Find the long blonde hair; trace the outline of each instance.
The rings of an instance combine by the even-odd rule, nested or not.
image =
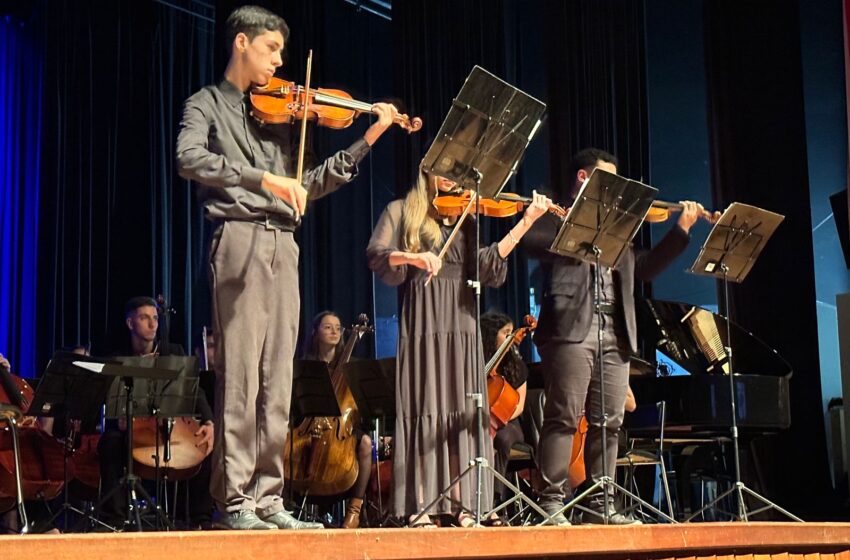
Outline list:
[[[420,168],[416,183],[407,194],[403,202],[401,220],[401,240],[402,250],[413,252],[422,252],[440,248],[443,242],[442,234],[432,202],[436,192],[436,187],[425,172]]]

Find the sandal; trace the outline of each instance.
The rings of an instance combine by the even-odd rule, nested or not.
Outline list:
[[[455,515],[455,521],[458,527],[465,528],[471,528],[476,525],[476,521],[475,516],[465,511],[461,511]]]
[[[482,525],[486,527],[500,527],[507,526],[506,521],[499,515],[495,513],[491,513],[489,517],[482,521]]]
[[[408,527],[413,528],[425,528],[423,529],[437,528],[437,526],[431,519],[429,515],[426,514],[421,516],[413,515],[408,518]]]

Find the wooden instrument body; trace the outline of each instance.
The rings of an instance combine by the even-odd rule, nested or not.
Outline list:
[[[91,488],[98,489],[100,484],[100,466],[99,455],[97,449],[100,438],[100,434],[81,434],[79,444],[70,460],[70,478],[78,480],[84,485]]]
[[[290,124],[303,119],[316,121],[316,125],[336,129],[344,129],[351,125],[358,115],[372,112],[372,103],[355,100],[352,96],[343,90],[324,88],[309,88],[309,103],[303,86],[273,76],[265,86],[253,88],[250,94],[250,100],[252,107],[252,116],[263,124]],[[420,130],[423,124],[421,119],[417,117],[411,118],[404,114],[397,114],[392,121],[410,133]]]
[[[488,399],[491,417],[499,427],[506,425],[510,421],[518,407],[520,399],[518,391],[511,386],[504,377],[494,371],[489,374],[487,379],[488,389]]]
[[[290,442],[287,443],[284,455],[286,478],[295,491],[312,495],[327,496],[343,493],[353,486],[359,473],[359,464],[357,460],[357,439],[354,435],[354,428],[359,421],[359,416],[350,391],[346,385],[343,394],[336,393],[342,415],[338,417],[314,417],[305,419],[298,427],[290,432],[289,437],[294,438],[291,447],[294,454],[290,469]]]
[[[284,452],[285,479],[297,493],[318,496],[333,496],[347,491],[354,485],[359,473],[359,463],[357,457],[357,447],[360,439],[355,436],[355,429],[360,421],[360,415],[344,374],[342,366],[349,360],[357,342],[364,333],[373,331],[367,326],[368,318],[361,314],[363,324],[352,326],[352,334],[340,354],[331,375],[331,380],[342,416],[336,417],[315,417],[305,418],[296,429],[291,429]]]
[[[200,470],[200,466],[206,456],[205,448],[197,446],[202,440],[201,436],[194,436],[200,428],[199,422],[191,417],[164,418],[144,417],[133,419],[133,445],[132,454],[134,461],[134,471],[142,478],[152,480],[156,479],[156,456],[158,448],[160,465],[160,477],[170,480],[184,480],[192,477]],[[165,439],[166,425],[168,421],[172,423],[169,446],[170,456],[166,461],[165,448]],[[159,440],[157,443],[157,430],[159,430]]]
[[[586,478],[586,472],[584,460],[584,449],[587,436],[588,424],[585,416],[582,416],[573,439],[568,475],[570,487],[574,489],[578,487]]]
[[[22,491],[24,499],[53,499],[60,493],[64,483],[64,445],[39,427],[37,423],[30,421],[18,426]],[[16,494],[15,464],[12,433],[7,425],[0,430],[0,504],[11,507],[9,499],[13,505]],[[25,380],[0,368],[0,401],[19,407],[22,411],[26,411],[34,395],[34,391]]]
[[[516,352],[515,347],[521,343],[527,333],[533,331],[536,326],[536,321],[530,314],[524,318],[525,325],[514,330],[500,345],[484,367],[487,373],[488,393],[488,401],[490,413],[491,436],[495,437],[496,431],[510,421],[516,411],[520,401],[520,396],[518,390],[511,386],[503,376],[498,373],[497,368],[509,352]]]

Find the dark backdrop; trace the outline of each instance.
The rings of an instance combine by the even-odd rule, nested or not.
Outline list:
[[[743,284],[731,286],[730,309],[732,319],[757,335],[792,364],[794,372],[791,382],[791,428],[772,441],[764,442],[765,490],[782,496],[783,505],[799,514],[820,515],[832,504],[831,493],[826,455],[818,351],[811,217],[803,97],[798,3],[791,0],[772,1],[767,11],[763,2],[743,3],[732,0],[705,2],[705,36],[712,179],[716,207],[723,208],[734,201],[756,205],[787,216]],[[786,466],[801,465],[802,472]]]

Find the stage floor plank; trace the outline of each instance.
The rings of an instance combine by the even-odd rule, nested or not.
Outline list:
[[[540,527],[459,529],[374,529],[354,531],[333,530],[292,532],[278,531],[235,532],[231,531],[67,535],[0,536],[2,557],[32,560],[100,559],[109,560],[200,560],[345,559],[534,558],[582,558],[713,559],[831,559],[850,560],[850,523],[694,523],[690,524],[617,527],[588,526],[559,528]]]

